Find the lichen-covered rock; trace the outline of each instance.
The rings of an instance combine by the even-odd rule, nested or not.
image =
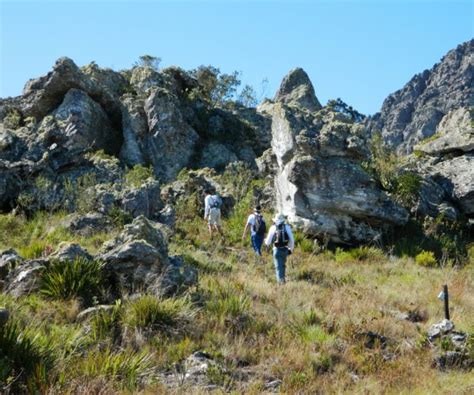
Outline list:
[[[58,247],[47,259],[53,260],[57,260],[63,262],[73,262],[78,259],[92,260],[94,258],[88,252],[77,243],[61,242]]]
[[[4,280],[12,270],[16,268],[22,261],[23,263],[23,258],[13,249],[8,249],[0,252],[0,280]]]
[[[5,292],[15,297],[26,295],[37,291],[40,285],[41,272],[46,268],[48,261],[43,259],[36,259],[22,262],[22,263],[9,273],[5,280]]]
[[[130,224],[125,226],[123,232],[114,239],[104,244],[102,251],[97,258],[105,263],[104,269],[107,273],[115,292],[119,294],[123,292],[134,293],[148,290],[158,293],[164,289],[160,285],[161,276],[169,265],[167,241],[160,224],[148,220],[143,216],[139,216]]]
[[[418,142],[430,136],[434,135],[443,117],[451,111],[462,107],[466,108],[472,105],[472,99],[474,83],[474,69],[473,65],[474,47],[474,38],[449,51],[431,70],[426,70],[415,76],[401,89],[388,96],[385,100],[380,112],[367,119],[368,128],[373,132],[380,131],[386,143],[401,153],[410,153]]]
[[[62,126],[60,133],[61,135],[58,139],[65,148],[72,150],[85,150],[89,149],[96,150],[102,149],[111,153],[118,153],[120,149],[122,141],[122,135],[120,131],[114,130],[110,121],[107,115],[100,105],[91,98],[83,91],[76,89],[70,89],[66,94],[61,104],[52,114]]]
[[[182,168],[186,167],[193,154],[195,144],[199,141],[199,136],[193,128],[186,122],[179,109],[179,102],[176,96],[161,88],[157,88],[150,95],[145,103],[145,111],[147,115],[149,134],[144,145],[146,149],[146,155],[153,165],[156,174],[160,180],[167,181],[173,180]]]
[[[473,113],[467,108],[459,108],[446,114],[438,125],[435,134],[426,142],[415,146],[415,150],[420,151],[432,156],[441,156],[452,152],[456,153],[474,151],[474,129],[472,125],[473,119]]]
[[[272,149],[278,165],[278,169],[275,179],[275,187],[277,202],[277,209],[287,215],[291,223],[302,229],[305,233],[315,236],[323,236],[340,243],[357,243],[370,241],[380,236],[381,229],[388,225],[401,225],[407,221],[408,213],[389,198],[385,193],[378,189],[374,181],[361,167],[361,162],[367,153],[365,141],[359,125],[354,125],[342,115],[323,112],[316,118],[280,104],[275,104],[273,110],[272,133]]]
[[[444,190],[453,201],[457,201],[463,212],[469,215],[474,215],[474,153],[470,153],[464,155],[441,161],[426,169],[432,177]]]
[[[306,109],[310,111],[316,111],[322,108],[315,94],[314,88],[306,72],[301,68],[295,68],[288,73],[284,78],[275,96],[275,102],[280,102],[289,105],[291,105]]]

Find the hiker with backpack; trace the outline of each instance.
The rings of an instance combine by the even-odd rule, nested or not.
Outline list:
[[[218,232],[222,237],[223,235],[221,225],[221,212],[222,200],[220,196],[218,196],[215,190],[207,189],[205,191],[205,197],[204,201],[205,205],[204,219],[208,221],[208,226],[210,237],[212,238],[214,230]]]
[[[264,219],[261,213],[261,206],[257,205],[253,211],[255,212],[249,215],[243,232],[242,239],[243,241],[245,238],[248,230],[250,226],[251,241],[252,247],[257,255],[261,257],[261,248],[263,243],[264,237],[266,230],[266,224]]]
[[[272,243],[273,245],[273,257],[276,273],[277,282],[281,285],[285,283],[286,262],[287,258],[292,252],[294,248],[294,239],[290,225],[285,223],[286,219],[283,214],[278,214],[273,220],[274,224],[270,228],[265,243],[268,249]]]

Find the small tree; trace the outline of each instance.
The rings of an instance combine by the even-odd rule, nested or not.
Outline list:
[[[339,112],[346,115],[351,118],[354,122],[360,122],[364,120],[365,116],[357,111],[351,106],[350,106],[341,99],[337,98],[336,100],[329,100],[327,104],[327,106],[335,111]]]
[[[149,55],[143,55],[141,56],[140,56],[138,61],[135,64],[135,66],[145,67],[149,67],[157,71],[162,60],[160,57],[157,57]]]
[[[247,84],[243,88],[240,93],[238,98],[238,102],[247,107],[254,107],[258,104],[257,103],[256,93],[253,87]]]
[[[211,104],[223,106],[233,98],[237,89],[241,82],[239,78],[240,73],[236,71],[230,74],[222,74],[219,68],[211,66],[200,66],[190,73],[198,80],[199,86],[199,93],[202,98],[210,102]]]

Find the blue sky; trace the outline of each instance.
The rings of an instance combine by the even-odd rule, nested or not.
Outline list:
[[[474,36],[474,1],[401,0],[397,1],[348,0],[344,1],[224,1],[111,1],[44,1],[0,0],[0,97],[19,95],[27,79],[46,74],[59,56],[69,56],[80,66],[95,60],[100,66],[118,69],[129,68],[143,53],[161,57],[163,67],[174,64],[189,70],[203,64],[212,64],[224,72],[241,71],[243,83],[252,84],[260,95],[262,79],[268,78],[267,96],[273,96],[283,77],[292,67],[301,66],[308,72],[320,101],[324,103],[331,98],[340,97],[363,113],[370,114],[379,110],[385,97],[403,86],[414,74],[431,67],[449,50]]]

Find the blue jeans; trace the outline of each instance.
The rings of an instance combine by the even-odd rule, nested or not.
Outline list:
[[[257,255],[261,256],[261,249],[264,237],[260,235],[256,234],[252,234],[251,236],[251,240],[252,246]]]
[[[285,282],[286,258],[287,260],[288,253],[288,249],[286,248],[278,248],[274,247],[273,250],[273,256],[276,273],[276,277],[279,284]]]

